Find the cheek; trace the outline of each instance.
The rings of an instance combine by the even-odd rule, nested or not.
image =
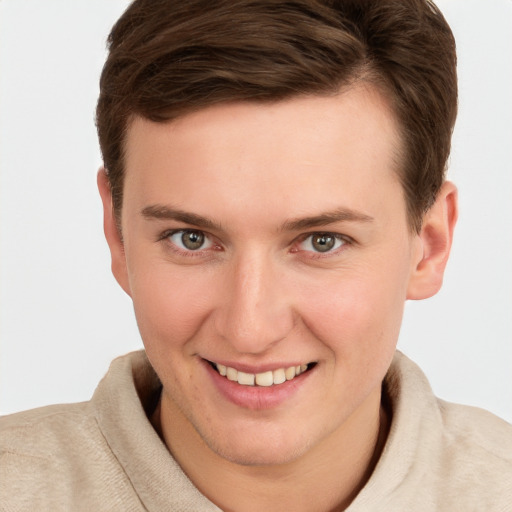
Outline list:
[[[395,347],[402,318],[405,296],[401,277],[391,271],[386,275],[379,270],[367,267],[362,271],[341,272],[332,279],[326,280],[320,285],[314,282],[309,283],[300,295],[307,298],[300,307],[302,318],[313,334],[332,350],[346,357],[351,355],[363,358],[373,357],[377,358]]]
[[[193,279],[189,272],[170,267],[164,263],[145,270],[143,275],[134,275],[131,283],[132,295],[136,317],[140,332],[146,348],[156,350],[162,350],[186,344],[200,328],[203,322],[207,318],[211,301],[209,283],[208,278]]]

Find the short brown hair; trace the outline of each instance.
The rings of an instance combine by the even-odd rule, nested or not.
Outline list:
[[[133,116],[140,116],[156,122],[164,122],[216,103],[239,101],[276,101],[303,94],[331,94],[361,79],[375,84],[383,90],[390,101],[400,127],[403,146],[399,174],[404,189],[410,225],[415,231],[420,229],[423,215],[432,204],[443,182],[457,108],[457,89],[455,44],[451,30],[437,7],[427,0],[135,0],[115,24],[108,38],[109,54],[102,72],[97,110],[97,125],[100,144],[110,183],[116,215],[120,217],[123,193],[123,148],[126,131]]]

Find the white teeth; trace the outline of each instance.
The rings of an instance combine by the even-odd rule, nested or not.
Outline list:
[[[295,367],[290,367],[285,370],[285,374],[286,380],[290,380],[294,378],[296,376],[296,372]]]
[[[268,372],[260,373],[256,374],[255,381],[258,386],[266,386],[264,387],[272,386],[274,382],[273,379],[273,372],[271,371],[266,371]]]
[[[281,384],[294,378],[308,369],[306,364],[284,368],[277,369],[273,371],[269,371],[256,374],[246,373],[221,364],[216,364],[216,368],[221,376],[226,376],[228,380],[237,382],[241,385],[252,386],[256,385],[257,386],[267,387]]]
[[[276,384],[281,384],[286,381],[285,370],[283,369],[278,369],[274,371],[273,372],[273,383]]]
[[[237,381],[237,379],[238,373],[236,369],[229,367],[227,367],[226,372],[227,379],[233,381]]]
[[[255,380],[255,375],[239,371],[238,372],[237,380],[239,384],[243,385],[254,386]]]

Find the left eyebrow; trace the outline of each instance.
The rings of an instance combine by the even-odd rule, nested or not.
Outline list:
[[[321,213],[317,215],[313,216],[288,220],[281,227],[281,231],[295,231],[315,227],[324,226],[338,222],[358,222],[367,223],[372,222],[375,218],[360,212],[346,208],[340,208],[335,210]]]

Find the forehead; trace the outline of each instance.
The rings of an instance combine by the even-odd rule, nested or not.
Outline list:
[[[144,207],[143,202],[164,203],[169,202],[207,204],[219,209],[219,202],[212,201],[209,191],[225,202],[253,205],[269,204],[278,201],[285,208],[294,209],[299,201],[306,210],[324,200],[326,207],[337,207],[340,200],[348,207],[365,195],[377,198],[386,192],[382,182],[398,183],[396,169],[400,143],[397,126],[392,112],[385,98],[372,87],[358,85],[331,96],[306,96],[273,103],[253,103],[241,102],[210,107],[167,123],[156,123],[136,117],[128,129],[125,152],[125,199],[138,202],[138,207]]]

